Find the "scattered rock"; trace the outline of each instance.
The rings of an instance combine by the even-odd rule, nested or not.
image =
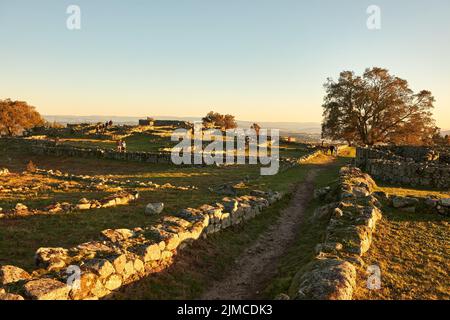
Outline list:
[[[15,207],[15,210],[18,211],[28,211],[28,207],[21,203],[17,203]]]
[[[163,211],[164,207],[164,203],[148,203],[145,209],[145,214],[150,215],[160,214]]]
[[[314,190],[314,199],[321,199],[325,197],[330,191],[331,193],[331,187],[329,186],[326,187],[317,189]]]
[[[274,299],[275,300],[290,300],[290,298],[287,294],[281,293],[277,295]]]

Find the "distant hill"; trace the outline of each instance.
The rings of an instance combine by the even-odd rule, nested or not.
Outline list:
[[[450,135],[450,130],[445,130],[447,131],[441,131],[442,136]]]
[[[95,115],[89,116],[73,116],[45,115],[44,118],[48,121],[53,122],[55,121],[62,124],[73,123],[90,123],[105,122],[111,120],[115,123],[132,125],[137,124],[139,119],[142,119],[146,117],[132,117],[110,116],[99,116]],[[283,134],[290,135],[288,134],[296,135],[303,134],[315,136],[321,134],[321,127],[320,123],[312,122],[257,122],[262,128],[273,129],[279,129]],[[153,117],[158,120],[181,120],[194,122],[195,121],[201,121],[201,117],[188,117],[166,116]],[[248,128],[254,123],[250,121],[242,121],[238,120],[237,122],[239,127],[244,128]]]

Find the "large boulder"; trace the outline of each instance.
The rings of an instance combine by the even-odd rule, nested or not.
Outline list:
[[[234,199],[224,198],[223,201],[224,210],[229,213],[233,213],[237,211],[238,209],[238,201]]]
[[[128,239],[134,236],[135,234],[132,230],[126,229],[106,229],[101,232],[103,237],[108,240],[112,242],[120,242]]]
[[[145,214],[150,215],[160,214],[163,211],[164,207],[164,203],[148,203],[145,209]]]
[[[73,286],[71,292],[70,290],[70,295],[71,299],[76,300],[81,300],[86,298],[90,295],[91,291],[94,287],[98,278],[96,275],[90,272],[82,272],[80,275],[80,280],[79,278],[78,286]]]
[[[93,259],[88,261],[83,265],[82,269],[84,270],[88,270],[98,275],[100,279],[104,279],[116,272],[116,271],[112,263],[105,259]]]
[[[24,270],[20,268],[10,265],[5,265],[0,267],[0,285],[4,285],[17,282],[22,280],[26,280],[30,278],[30,274]]]
[[[0,301],[4,300],[8,300],[12,301],[15,300],[23,300],[25,299],[21,296],[20,295],[6,292],[4,289],[0,288]]]
[[[161,250],[159,244],[147,244],[143,245],[139,245],[135,250],[138,255],[141,256],[144,261],[144,262],[155,261],[160,259],[161,257]]]
[[[48,248],[42,247],[37,250],[35,254],[35,262],[38,267],[42,267],[51,270],[58,270],[64,268],[70,260],[68,250],[63,248]]]
[[[307,300],[351,300],[353,292],[356,285],[356,269],[352,264],[346,261],[335,258],[318,258],[304,267],[295,277],[289,291],[289,296],[294,299]]]
[[[25,284],[24,288],[27,295],[31,298],[35,300],[67,300],[69,295],[70,287],[64,283],[53,279],[47,278],[41,278],[43,279],[33,280]]]
[[[392,199],[392,204],[394,208],[400,208],[411,207],[416,205],[420,202],[419,201],[417,198],[407,197],[403,197],[397,196]]]
[[[24,212],[28,211],[28,207],[25,205],[21,203],[17,203],[15,207],[15,210],[19,212]]]

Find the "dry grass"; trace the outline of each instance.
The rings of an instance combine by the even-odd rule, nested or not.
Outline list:
[[[329,155],[321,154],[318,155],[310,160],[305,162],[303,162],[303,164],[320,165],[330,164],[336,160],[336,158]]]
[[[343,147],[339,148],[339,156],[349,158],[355,158],[356,154],[356,149],[357,148],[353,147],[345,146],[347,147]]]
[[[367,276],[364,269],[359,271],[358,287],[354,295],[354,299],[399,299],[403,300],[416,299],[450,299],[449,268],[450,254],[450,219],[435,215],[410,214],[397,211],[385,211],[384,217],[377,227],[371,248],[364,258],[367,265],[378,265],[381,270],[381,276],[382,286],[380,290],[367,290],[366,285]]]
[[[382,187],[378,186],[375,191],[382,191],[386,193],[391,195],[404,196],[420,197],[424,198],[432,196],[439,198],[449,198],[450,196],[450,191],[444,191],[424,190],[420,190],[407,188],[397,187]]]

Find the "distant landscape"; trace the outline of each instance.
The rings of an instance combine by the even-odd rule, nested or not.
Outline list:
[[[279,129],[282,136],[292,136],[303,140],[316,141],[320,140],[321,128],[321,124],[318,122],[258,122],[262,128],[271,129]],[[130,116],[126,117],[120,116],[101,116],[97,115],[85,116],[59,115],[44,115],[45,120],[52,122],[57,122],[62,124],[91,123],[105,122],[111,120],[117,124],[136,125],[140,119],[145,119],[147,116],[139,117],[134,117]],[[195,122],[201,122],[203,117],[189,117],[167,116],[155,116],[154,119],[159,120],[177,120]],[[254,122],[237,120],[238,127],[243,128],[249,128]]]

